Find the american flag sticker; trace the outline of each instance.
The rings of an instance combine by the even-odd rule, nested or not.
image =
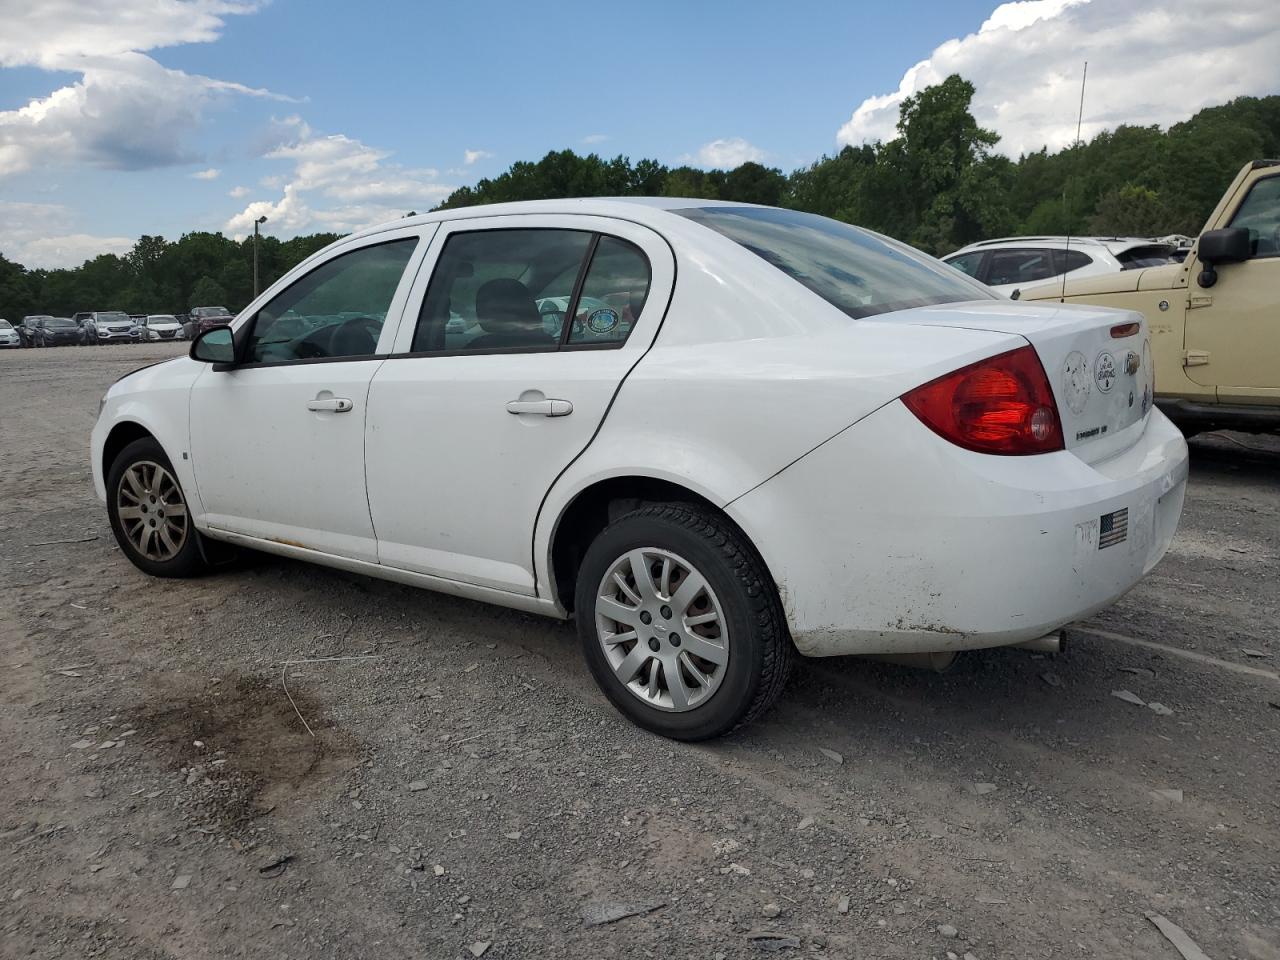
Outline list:
[[[1126,539],[1128,527],[1128,508],[1123,508],[1109,514],[1101,515],[1100,520],[1098,548],[1103,549],[1121,543]]]

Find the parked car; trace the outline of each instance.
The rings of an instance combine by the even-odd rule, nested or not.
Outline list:
[[[552,616],[574,617],[589,668],[610,700],[636,723],[676,739],[713,737],[762,712],[782,691],[793,655],[904,654],[1011,645],[1053,646],[1053,631],[1118,599],[1163,557],[1179,521],[1187,475],[1187,444],[1152,403],[1147,324],[1136,312],[1035,306],[1011,301],[907,245],[833,220],[794,211],[669,198],[527,202],[414,216],[345,237],[287,273],[230,326],[205,330],[185,357],[136,371],[108,388],[92,436],[92,475],[123,553],[155,576],[193,575],[230,543]],[[1118,357],[1107,391],[1077,376],[1084,356]],[[536,304],[568,297],[554,337]]]
[[[143,317],[143,327],[147,340],[151,341],[168,340],[180,340],[185,339],[185,332],[175,316],[171,314],[156,314]]]
[[[28,315],[23,318],[18,328],[19,337],[23,346],[28,347],[32,347],[36,346],[35,337],[40,321],[44,319],[50,319],[49,315]]]
[[[224,307],[218,306],[204,306],[191,308],[184,329],[189,340],[193,339],[197,334],[213,327],[230,324],[235,317]]]
[[[19,333],[7,320],[0,319],[0,348],[21,348],[22,342]]]
[[[1025,296],[1029,290],[1060,283],[1064,274],[1074,278],[1127,271],[1174,262],[1178,255],[1178,245],[1140,238],[1127,238],[1046,236],[1001,238],[972,244],[944,257],[943,261],[1004,294]]]
[[[79,345],[81,338],[80,329],[70,318],[60,317],[44,317],[39,322],[35,331],[35,347],[51,347],[65,345]]]
[[[75,318],[83,325],[86,343],[137,342],[142,340],[143,328],[137,325],[128,314],[121,311],[97,311],[76,314]]]
[[[1119,307],[1142,312],[1152,332],[1157,391],[1156,402],[1183,430],[1190,432],[1222,428],[1280,434],[1280,160],[1258,160],[1243,166],[1218,203],[1184,262],[1084,280],[1070,279],[1065,290],[1067,302]],[[1026,299],[1056,298],[1063,292],[1040,289]],[[1094,375],[1106,372],[1095,366]]]

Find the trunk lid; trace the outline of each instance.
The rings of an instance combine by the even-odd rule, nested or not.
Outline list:
[[[1154,397],[1154,370],[1146,321],[1138,312],[1071,304],[1036,304],[974,302],[909,310],[892,316],[899,321],[919,325],[992,331],[1022,336],[1036,349],[1056,399],[1066,447],[1091,464],[1127,449],[1141,436]]]

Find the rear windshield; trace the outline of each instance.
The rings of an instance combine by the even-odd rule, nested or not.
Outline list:
[[[764,207],[705,207],[672,211],[708,227],[743,246],[850,316],[858,318],[929,305],[967,301],[997,299],[995,294],[948,266],[901,243],[844,223],[807,213]]]
[[[1116,255],[1122,266],[1122,270],[1130,270],[1158,266],[1177,261],[1177,248],[1171,245],[1152,245],[1131,248]]]
[[[66,328],[76,326],[70,319],[64,318],[49,318],[44,321],[46,326],[54,328]]]
[[[228,315],[228,311],[222,307],[197,307],[192,310],[190,316],[201,317],[221,316]]]

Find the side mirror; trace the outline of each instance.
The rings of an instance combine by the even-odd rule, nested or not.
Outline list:
[[[229,365],[235,363],[235,347],[232,330],[229,326],[216,326],[199,333],[192,342],[190,353],[191,359],[217,365]]]
[[[1197,255],[1204,267],[1196,280],[1202,288],[1212,287],[1217,281],[1216,265],[1244,261],[1250,259],[1253,254],[1248,229],[1242,227],[1208,230],[1200,236],[1197,247]]]

